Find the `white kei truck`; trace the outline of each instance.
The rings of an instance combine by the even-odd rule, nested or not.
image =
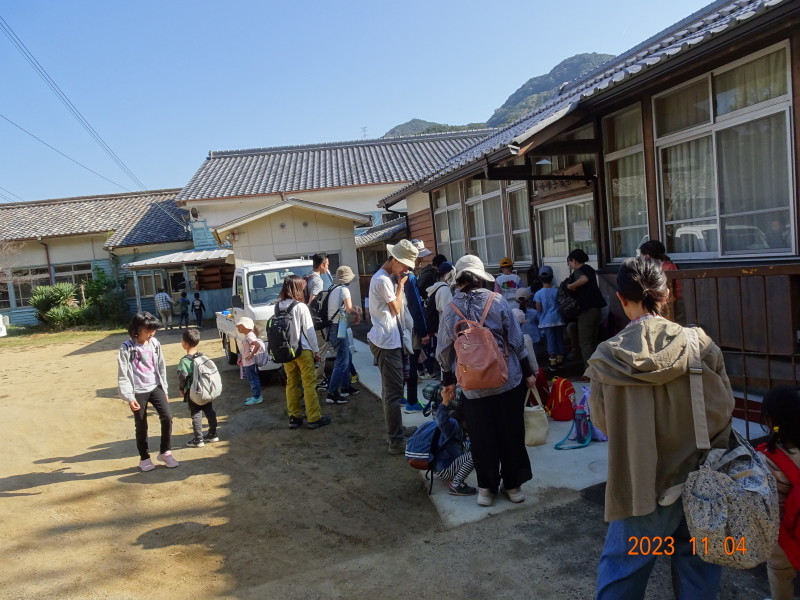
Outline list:
[[[215,313],[217,326],[224,350],[229,364],[236,366],[244,336],[238,332],[235,323],[242,317],[252,318],[262,340],[266,340],[266,323],[273,316],[276,303],[285,278],[290,275],[305,276],[313,269],[312,260],[298,259],[248,264],[235,269],[230,309]],[[283,377],[282,365],[269,360],[267,364],[259,369],[262,383],[266,383],[274,372]]]

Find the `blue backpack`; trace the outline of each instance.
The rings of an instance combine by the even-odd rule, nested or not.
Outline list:
[[[441,433],[436,421],[425,421],[406,442],[405,456],[408,463],[411,467],[421,470],[427,471],[426,478],[430,478],[431,482],[429,495],[432,491],[433,478],[432,471],[435,458],[434,452],[438,445],[439,438]]]

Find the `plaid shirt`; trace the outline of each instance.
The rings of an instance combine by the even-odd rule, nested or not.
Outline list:
[[[155,297],[155,302],[157,310],[166,310],[171,309],[174,303],[169,295],[165,292],[159,292]]]

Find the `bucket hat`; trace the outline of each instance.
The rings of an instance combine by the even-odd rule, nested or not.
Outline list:
[[[406,266],[412,269],[416,267],[416,260],[419,254],[418,250],[411,241],[404,239],[394,245],[388,244],[386,245],[387,251],[391,256]]]
[[[462,273],[469,272],[482,279],[489,282],[494,282],[495,278],[485,270],[483,263],[477,256],[471,255],[464,255],[456,263],[455,267],[456,271],[456,279],[461,276]]]
[[[412,239],[411,242],[418,251],[418,258],[423,258],[432,254],[430,250],[426,248],[423,241],[419,239]]]
[[[352,270],[349,266],[344,265],[339,267],[338,267],[333,283],[338,285],[341,284],[347,285],[356,277]]]

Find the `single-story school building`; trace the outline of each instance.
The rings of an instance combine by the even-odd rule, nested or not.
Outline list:
[[[701,324],[724,350],[731,380],[745,392],[800,381],[800,263],[798,259],[800,130],[797,99],[800,94],[800,3],[784,0],[718,0],[575,81],[564,84],[554,100],[440,164],[424,176],[380,200],[379,206],[389,208],[404,200],[409,208],[410,237],[425,237],[453,261],[466,252],[474,253],[495,269],[501,257],[510,256],[522,276],[530,265],[552,265],[558,279],[568,276],[566,257],[571,249],[582,248],[601,275],[601,286],[614,312],[613,283],[617,266],[648,239],[660,239],[681,270],[669,277],[682,282],[677,292],[682,321]]]

